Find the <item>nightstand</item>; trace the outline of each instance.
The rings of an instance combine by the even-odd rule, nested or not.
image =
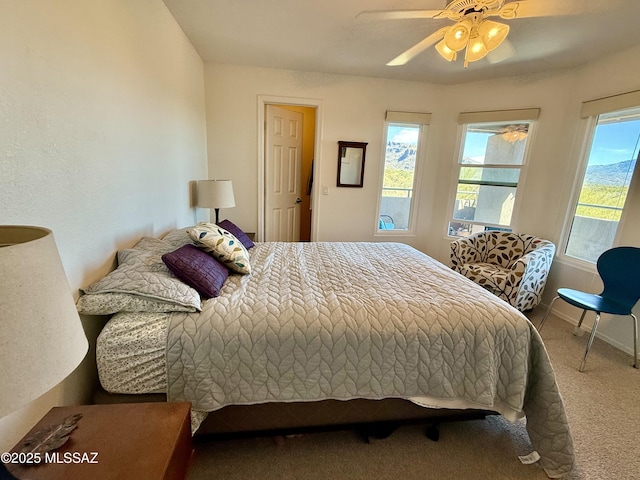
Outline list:
[[[38,465],[26,466],[9,463],[5,466],[18,478],[32,480],[105,479],[182,480],[186,478],[192,453],[190,418],[190,403],[159,403],[146,403],[55,407],[26,434],[23,440],[39,430],[58,422],[71,415],[78,413],[83,415],[68,441],[54,452],[49,452],[48,461]],[[13,451],[19,450],[21,440]]]

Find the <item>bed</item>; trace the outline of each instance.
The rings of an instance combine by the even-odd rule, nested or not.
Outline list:
[[[526,415],[529,437],[548,476],[557,478],[571,471],[574,460],[572,440],[562,401],[545,347],[535,328],[519,311],[430,257],[404,244],[359,242],[257,243],[244,250],[250,274],[229,273],[214,298],[204,299],[165,267],[161,257],[186,246],[193,248],[194,239],[182,228],[160,239],[144,238],[132,249],[118,252],[119,268],[85,290],[77,305],[81,313],[115,313],[98,337],[97,362],[102,387],[110,393],[131,395],[156,394],[170,401],[191,401],[195,419],[227,411],[232,413],[221,424],[243,423],[242,429],[265,428],[296,426],[323,416],[345,424],[367,420],[383,421],[391,417],[410,419],[423,415],[468,412],[495,412],[514,422]]]

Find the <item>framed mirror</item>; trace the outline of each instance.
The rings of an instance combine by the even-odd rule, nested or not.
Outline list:
[[[338,156],[337,187],[363,187],[363,183],[365,159],[366,147],[367,143],[358,142],[338,141]]]

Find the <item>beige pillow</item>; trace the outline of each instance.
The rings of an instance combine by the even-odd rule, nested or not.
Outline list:
[[[244,246],[233,234],[213,223],[201,222],[188,230],[189,235],[199,247],[210,254],[221,263],[231,270],[243,274],[250,274],[249,254]]]

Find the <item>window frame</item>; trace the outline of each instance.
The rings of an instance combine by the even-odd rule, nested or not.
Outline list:
[[[466,165],[461,162],[463,155],[469,125],[484,124],[517,123],[528,123],[529,125],[522,163],[517,165],[490,164],[489,168],[519,169],[520,173],[515,187],[516,193],[510,222],[508,226],[483,222],[463,221],[467,223],[500,229],[507,229],[511,231],[517,231],[519,214],[523,200],[530,155],[532,151],[538,127],[538,121],[539,109],[526,109],[522,110],[515,110],[460,113],[458,121],[457,146],[453,156],[451,182],[453,186],[450,190],[446,221],[444,227],[444,235],[447,240],[457,239],[462,237],[450,234],[450,222],[460,223],[460,219],[455,219],[454,215],[461,168]],[[474,168],[482,168],[486,165],[482,165]]]
[[[624,106],[620,108],[607,107],[606,103],[601,104],[602,108],[598,108],[598,103],[614,97],[607,98],[583,103],[582,120],[578,133],[578,139],[579,145],[576,149],[578,157],[576,164],[576,172],[571,192],[564,217],[559,243],[559,247],[556,251],[556,256],[562,263],[576,267],[589,272],[597,272],[597,263],[570,255],[566,252],[577,207],[581,193],[592,149],[599,117],[601,114],[612,113],[634,107]],[[633,195],[628,194],[625,200],[614,238],[610,248],[620,245],[620,239],[628,216],[630,202]],[[640,161],[637,161],[629,185],[629,192],[633,192],[634,185],[640,181]],[[596,104],[595,109],[592,104]],[[635,107],[640,108],[640,104]],[[620,97],[625,95],[615,96]]]
[[[375,221],[374,237],[405,236],[415,236],[417,231],[418,209],[422,171],[425,161],[427,136],[430,119],[430,114],[413,114],[402,112],[387,112],[383,128],[382,149],[382,159],[379,174],[378,196]],[[384,184],[384,176],[386,164],[386,154],[389,129],[390,125],[406,126],[419,129],[418,142],[416,150],[416,159],[409,212],[409,220],[407,229],[379,229],[379,220],[381,215],[382,195]]]

